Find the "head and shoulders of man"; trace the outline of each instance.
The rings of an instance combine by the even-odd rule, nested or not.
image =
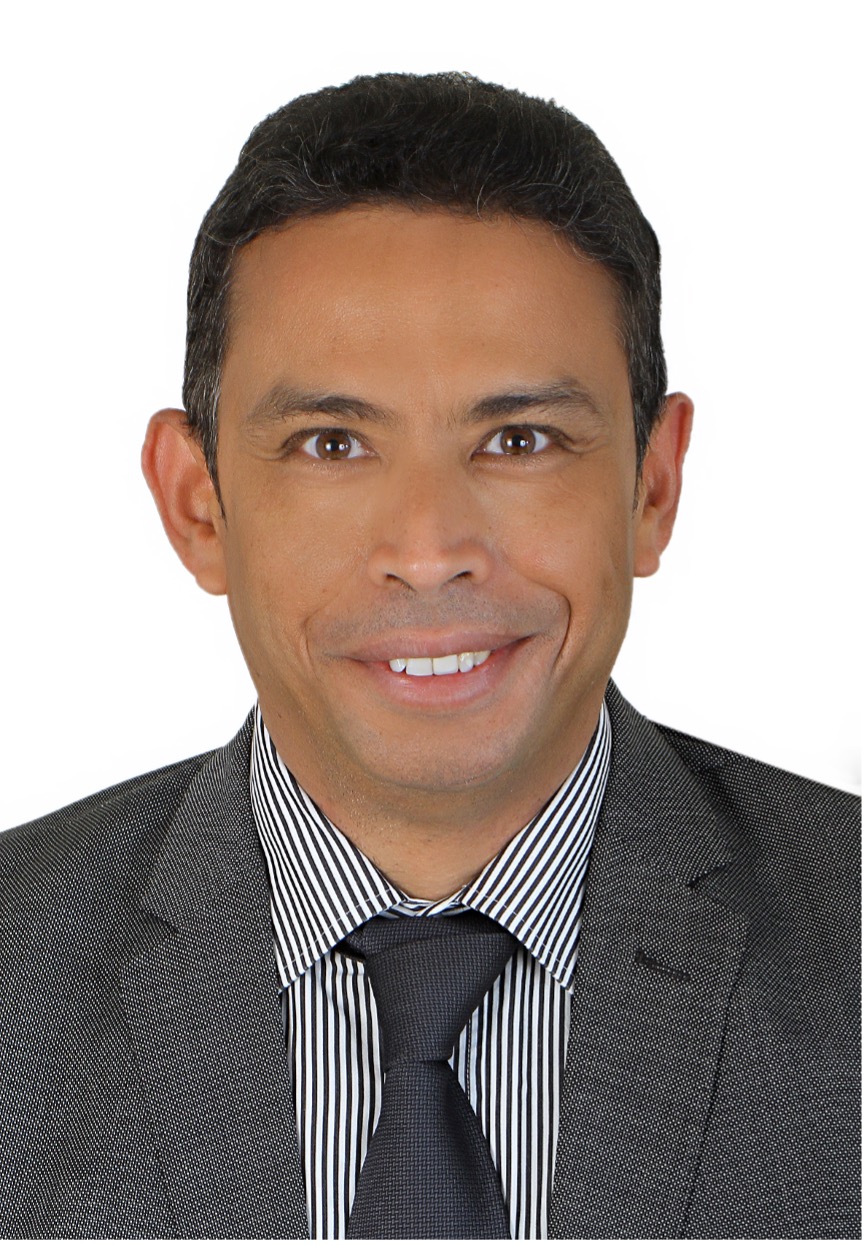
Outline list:
[[[379,75],[294,101],[258,126],[198,233],[190,274],[185,410],[161,410],[149,424],[142,463],[170,541],[203,590],[226,595],[268,730],[283,761],[324,812],[400,886],[440,898],[473,877],[539,809],[578,761],[592,737],[628,619],[633,578],[655,573],[674,525],[692,419],[690,399],[666,392],[657,241],[612,159],[589,128],[554,106],[459,75]],[[411,674],[402,663],[438,661],[434,674]]]

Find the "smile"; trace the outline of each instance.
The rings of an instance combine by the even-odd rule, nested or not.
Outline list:
[[[451,715],[457,710],[480,709],[511,688],[511,673],[519,666],[524,678],[528,667],[526,662],[516,663],[515,658],[531,640],[526,636],[502,642],[491,635],[466,633],[450,636],[450,644],[443,637],[391,636],[390,650],[411,654],[391,659],[383,642],[376,652],[372,643],[362,657],[354,658],[348,667],[354,678],[360,678],[392,707],[398,706],[401,712]]]
[[[436,657],[393,658],[388,663],[393,672],[406,674],[415,677],[450,675],[468,672],[485,662],[489,658],[491,649],[482,651],[470,651]]]

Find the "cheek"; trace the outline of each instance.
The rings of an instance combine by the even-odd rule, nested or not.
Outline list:
[[[358,563],[358,540],[350,525],[331,508],[306,506],[300,497],[290,504],[285,497],[262,493],[256,506],[231,515],[227,544],[228,593],[231,610],[240,637],[250,643],[289,658],[300,645],[312,619],[342,592]]]
[[[619,607],[630,601],[633,539],[630,504],[625,503],[619,479],[597,481],[593,486],[587,481],[584,487],[565,484],[521,513],[512,512],[510,523],[512,549],[519,552],[512,562],[523,575],[556,592],[565,599],[575,620]]]

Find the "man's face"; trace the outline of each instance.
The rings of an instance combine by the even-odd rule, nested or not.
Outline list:
[[[626,358],[620,341],[614,285],[600,265],[579,257],[545,225],[499,217],[483,221],[450,212],[391,206],[353,209],[296,223],[253,240],[238,256],[220,406],[218,469],[227,522],[217,522],[233,620],[272,734],[284,759],[316,797],[337,785],[345,793],[448,799],[452,794],[558,782],[578,760],[595,725],[604,688],[627,625],[633,573],[639,573],[641,505],[635,508],[635,445]],[[393,660],[452,657],[464,667],[489,650],[490,656],[469,670],[423,676],[390,667]]]

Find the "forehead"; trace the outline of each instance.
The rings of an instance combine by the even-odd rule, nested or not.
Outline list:
[[[302,373],[305,383],[336,384],[340,372],[364,373],[373,383],[377,369],[401,370],[417,386],[444,376],[485,384],[479,372],[530,371],[541,381],[589,370],[580,380],[592,381],[592,373],[626,373],[616,286],[610,274],[598,263],[575,251],[566,237],[542,223],[500,215],[481,218],[448,210],[389,205],[356,207],[296,221],[260,235],[239,252],[234,271],[224,380],[231,386],[236,373],[268,373],[285,366]]]
[[[242,306],[253,289],[260,294],[290,284],[318,283],[327,273],[331,288],[351,281],[366,284],[371,291],[384,291],[400,266],[400,285],[409,287],[420,265],[427,281],[435,271],[445,283],[466,285],[484,276],[504,289],[515,284],[571,283],[582,273],[586,284],[597,285],[596,296],[606,303],[617,303],[616,283],[604,267],[575,248],[566,234],[542,222],[498,213],[479,215],[447,208],[394,204],[356,206],[297,219],[263,232],[240,250],[233,266],[232,298]]]

